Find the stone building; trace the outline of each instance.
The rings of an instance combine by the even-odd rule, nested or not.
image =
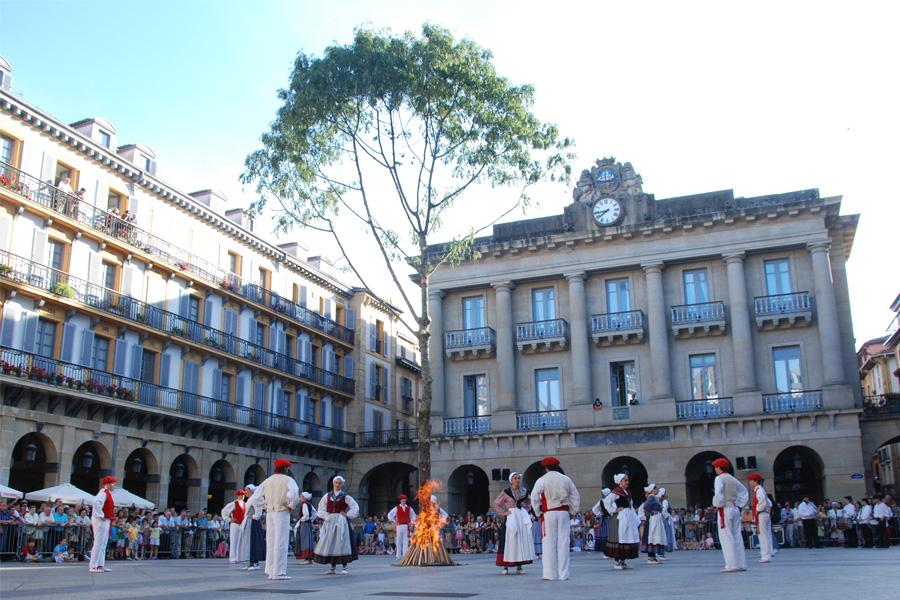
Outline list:
[[[713,459],[726,456],[743,476],[757,470],[765,476],[779,501],[795,500],[804,492],[818,499],[863,492],[863,483],[849,476],[863,470],[858,381],[845,265],[852,247],[859,215],[840,215],[841,197],[821,197],[816,189],[749,198],[737,197],[729,190],[659,200],[644,191],[642,181],[631,165],[609,158],[584,171],[564,214],[493,226],[493,235],[475,241],[480,257],[434,274],[429,292],[433,339],[444,342],[433,350],[434,431],[444,433],[433,443],[434,476],[447,482],[451,511],[484,504],[487,494],[481,490],[488,481],[491,495],[499,490],[509,469],[525,472],[529,486],[540,473],[539,460],[554,453],[593,503],[617,471],[628,470],[635,485],[650,480],[668,489],[674,506],[710,502]],[[442,244],[433,246],[435,259],[441,255]]]

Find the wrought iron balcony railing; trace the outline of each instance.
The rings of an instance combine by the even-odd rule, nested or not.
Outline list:
[[[406,430],[396,429],[388,430],[363,432],[359,435],[361,448],[384,447],[398,447],[407,446],[412,447],[416,445],[416,438],[414,432]]]
[[[808,291],[794,293],[777,295],[763,296],[754,298],[754,305],[756,316],[774,316],[795,313],[811,312],[810,296]]]
[[[16,255],[0,250],[0,276],[32,286],[82,303],[92,307],[184,339],[260,365],[266,366],[337,391],[353,395],[355,387],[354,380],[324,370],[255,344],[248,341],[98,285]]]
[[[685,401],[676,402],[676,412],[678,420],[689,420],[712,419],[734,416],[733,399],[729,397],[721,397],[721,398],[701,400]]]
[[[725,317],[725,313],[724,302],[720,301],[697,304],[692,304],[675,306],[671,307],[672,322],[673,326],[724,321]]]
[[[601,333],[639,329],[643,328],[643,313],[639,310],[632,311],[600,314],[591,316],[591,320],[592,332]]]
[[[763,394],[763,410],[765,414],[798,412],[822,410],[823,407],[821,390],[805,390],[788,393],[768,394]]]
[[[444,418],[444,435],[470,435],[491,433],[490,415],[485,416],[466,417],[452,418]]]
[[[523,341],[540,340],[550,338],[564,338],[568,336],[568,323],[563,319],[552,319],[554,320],[539,321],[517,324],[516,329],[517,341]]]
[[[493,329],[489,327],[451,331],[445,332],[445,349],[465,348],[475,346],[495,346],[495,333]]]
[[[72,390],[73,395],[82,396],[87,393],[116,398],[128,404],[158,408],[175,414],[205,417],[229,423],[342,446],[351,449],[355,447],[356,434],[248,407],[221,401],[213,398],[137,380],[126,377],[9,348],[1,348],[0,353],[0,374],[10,377],[18,377]]]
[[[550,411],[541,411],[537,412],[517,413],[517,431],[546,430],[567,429],[567,410],[552,410]]]
[[[347,328],[302,306],[258,285],[243,281],[240,277],[204,259],[143,230],[114,214],[98,208],[4,162],[0,161],[0,171],[6,179],[0,181],[0,186],[10,190],[45,208],[72,219],[84,226],[114,238],[155,257],[182,271],[271,309],[281,315],[352,345],[354,341],[354,331]]]
[[[866,416],[886,416],[895,415],[900,416],[900,394],[888,394],[869,396],[863,396],[863,414]]]

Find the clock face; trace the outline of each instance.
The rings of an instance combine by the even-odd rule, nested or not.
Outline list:
[[[600,225],[605,226],[609,226],[619,222],[624,215],[624,212],[621,203],[616,199],[612,197],[605,197],[598,200],[595,204],[592,212],[594,220]]]

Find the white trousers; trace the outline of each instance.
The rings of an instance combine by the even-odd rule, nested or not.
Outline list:
[[[90,565],[90,569],[101,568],[105,566],[105,557],[110,531],[110,519],[99,517],[92,517],[91,521],[93,533],[93,545],[91,553]]]
[[[746,569],[747,565],[743,539],[741,533],[742,529],[741,512],[735,507],[725,507],[724,512],[724,519],[725,527],[722,529],[722,517],[718,515],[717,522],[719,538],[725,560],[725,569]]]
[[[241,562],[240,554],[241,544],[241,525],[235,523],[231,523],[229,529],[229,559],[231,563]]]
[[[395,537],[396,545],[396,555],[399,560],[401,560],[408,550],[409,546],[409,526],[405,524],[397,524],[396,527]]]
[[[757,534],[759,539],[760,559],[764,561],[772,560],[772,541],[771,537],[772,533],[770,513],[758,513],[758,518],[759,524],[757,528]]]
[[[279,575],[286,575],[288,544],[290,529],[290,510],[267,512],[266,533],[266,562],[265,571],[270,578]]]
[[[569,576],[569,554],[571,525],[569,511],[561,510],[559,511],[551,511],[543,513],[544,520],[543,525],[544,530],[542,563],[543,567],[543,578],[550,580],[567,580]]]

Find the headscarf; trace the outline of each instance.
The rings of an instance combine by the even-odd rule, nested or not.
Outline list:
[[[346,482],[345,478],[339,475],[336,476],[332,479],[335,480],[341,480],[342,484]]]
[[[522,475],[522,474],[518,472],[512,471],[514,472],[511,472],[508,479],[511,484],[512,482],[512,480],[515,475],[519,475],[521,479]]]
[[[623,473],[619,473],[614,476],[614,482],[617,486],[621,481],[621,480],[625,478],[627,476]]]
[[[666,488],[662,487],[660,489],[659,487],[659,491],[658,495],[660,499],[661,498],[666,495]]]
[[[602,496],[604,497],[610,494],[611,492],[610,488],[603,488],[602,491]]]
[[[649,493],[653,491],[653,489],[657,486],[653,483],[649,483],[644,489],[644,493]]]
[[[305,491],[301,493],[301,495],[305,500],[310,501],[312,497],[311,493]]]

